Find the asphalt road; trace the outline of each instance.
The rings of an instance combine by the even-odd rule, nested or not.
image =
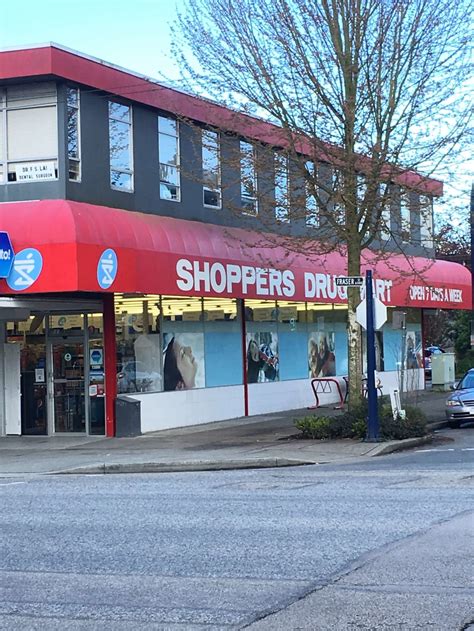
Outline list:
[[[466,628],[474,617],[472,577],[474,494],[474,428],[441,432],[439,440],[425,449],[338,466],[313,466],[296,468],[172,474],[97,476],[37,476],[0,479],[0,629],[149,630],[250,628],[255,629],[426,629],[444,631]]]

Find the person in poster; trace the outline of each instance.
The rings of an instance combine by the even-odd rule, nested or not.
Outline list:
[[[335,376],[336,372],[335,361],[335,355],[333,351],[334,345],[334,333],[328,333],[321,332],[312,334],[308,343],[308,353],[309,373],[311,378]]]
[[[199,363],[193,353],[193,349],[190,345],[186,345],[184,340],[179,336],[173,335],[167,344],[164,353],[164,362],[163,366],[164,378],[164,390],[168,391],[192,389],[197,387],[197,379],[199,367]]]
[[[421,333],[417,331],[410,331],[406,333],[406,369],[415,369],[420,368],[423,366],[421,354]]]
[[[269,332],[263,332],[247,336],[247,379],[248,383],[252,383],[274,381],[278,381],[279,377],[278,346],[278,342],[276,334]]]

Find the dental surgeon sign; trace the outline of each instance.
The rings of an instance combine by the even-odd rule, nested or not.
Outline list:
[[[8,232],[0,232],[0,278],[7,278],[10,274],[14,259],[15,256],[12,244]]]

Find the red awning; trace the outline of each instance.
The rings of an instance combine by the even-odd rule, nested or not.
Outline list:
[[[37,201],[0,204],[0,231],[8,232],[15,251],[14,269],[8,280],[0,280],[0,294],[84,291],[214,296],[292,300],[329,303],[345,302],[346,290],[335,285],[335,277],[346,274],[345,257],[336,251],[326,255],[310,255],[306,252],[289,252],[284,240],[268,239],[261,233],[62,200]],[[463,266],[445,261],[433,261],[419,257],[408,258],[398,255],[382,258],[367,251],[363,268],[374,269],[375,291],[384,303],[394,306],[470,309],[472,302],[471,273]]]

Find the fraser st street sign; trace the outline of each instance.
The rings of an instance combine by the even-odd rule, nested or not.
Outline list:
[[[336,277],[335,282],[336,286],[355,287],[362,287],[364,284],[364,278],[361,276],[347,276],[345,277]]]

